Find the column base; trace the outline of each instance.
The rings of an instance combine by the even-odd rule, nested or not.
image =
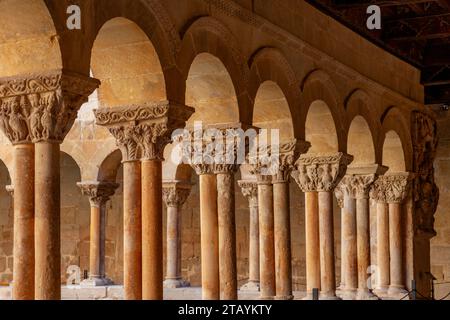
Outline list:
[[[388,290],[387,292],[387,296],[391,298],[398,299],[404,298],[408,293],[408,291],[403,287],[405,286],[393,286],[391,285]],[[409,299],[408,297],[404,299]]]
[[[276,295],[275,300],[293,300],[294,298],[294,296],[292,295],[288,295],[284,296],[277,296]]]
[[[250,281],[248,282],[242,286],[241,285],[240,291],[260,291],[260,283],[256,281]]]
[[[93,287],[106,286],[113,285],[114,283],[111,279],[107,278],[91,278],[81,281],[80,286],[85,287]]]
[[[346,289],[345,288],[338,293],[336,294],[343,300],[356,300],[357,293],[357,289],[356,288]]]
[[[260,300],[275,300],[275,297],[273,296],[267,296],[265,297],[261,296],[257,299]]]
[[[319,300],[329,301],[336,300],[342,300],[341,298],[332,293],[320,293],[319,296]]]
[[[187,281],[180,279],[166,279],[163,283],[163,287],[165,288],[172,289],[188,287],[190,287],[190,283]]]
[[[388,292],[389,286],[381,286],[383,287],[379,287],[373,290],[374,294],[381,298],[386,297],[388,296]]]
[[[379,299],[373,292],[368,289],[358,289],[356,295],[356,300],[379,300]]]

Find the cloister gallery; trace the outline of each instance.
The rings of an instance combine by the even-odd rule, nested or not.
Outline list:
[[[425,105],[420,70],[357,34],[304,1],[191,0],[0,0],[0,236],[0,294],[3,299],[238,299],[311,299],[313,289],[319,289],[320,299],[402,299],[414,283],[421,294],[430,297],[434,278],[435,296],[449,290],[450,270],[449,128],[446,113]],[[262,174],[260,163],[176,163],[172,158],[176,144],[170,142],[173,130],[193,127],[196,122],[224,133],[228,129],[276,130],[279,134],[279,167],[273,175]],[[67,8],[75,3],[81,10],[81,29],[67,29]],[[79,267],[82,283],[66,281]],[[206,149],[211,141],[203,140],[199,146]]]

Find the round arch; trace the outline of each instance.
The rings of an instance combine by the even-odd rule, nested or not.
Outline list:
[[[403,159],[394,165],[395,168],[401,167],[403,171],[413,171],[412,160],[413,152],[412,143],[410,135],[410,127],[408,121],[398,107],[389,107],[382,117],[382,135],[379,148],[383,151],[383,165],[390,167],[389,166],[389,162],[393,160],[387,160],[385,151],[385,147],[389,147],[391,149],[395,149],[401,153],[396,156],[393,151],[392,154],[393,159],[396,157]],[[389,168],[390,173],[391,172],[398,169]]]
[[[249,93],[253,102],[252,115],[253,120],[255,120],[256,105],[257,99],[261,93],[261,88],[271,82],[271,87],[272,95],[279,100],[282,94],[284,102],[283,111],[283,117],[290,118],[288,126],[295,138],[303,139],[301,129],[299,125],[301,117],[300,111],[301,107],[301,94],[299,88],[299,81],[289,63],[280,51],[274,48],[262,48],[252,57],[251,62],[249,85]],[[258,123],[253,122],[256,127]]]
[[[356,89],[347,97],[345,104],[347,119],[346,136],[347,134],[347,152],[355,157],[353,163],[376,163],[381,163],[382,154],[382,150],[376,148],[379,135],[381,131],[381,127],[373,110],[375,109],[372,103],[372,99],[370,97],[364,90]],[[368,145],[370,149],[369,153],[366,151]]]
[[[98,92],[100,107],[111,107],[123,105],[145,103],[152,101],[162,101],[167,99],[166,94],[165,79],[159,57],[151,41],[140,27],[132,21],[121,17],[116,17],[106,22],[99,31],[92,48],[91,65],[93,76],[103,82]]]
[[[335,130],[337,138],[338,151],[346,152],[347,146],[346,147],[345,122],[345,114],[343,109],[341,100],[337,92],[337,90],[333,82],[328,74],[321,70],[314,70],[306,76],[301,85],[302,94],[301,101],[303,107],[301,110],[301,120],[300,125],[304,126],[302,129],[306,136],[306,126],[307,118],[314,103],[317,105],[318,103],[325,104],[331,116]]]
[[[221,62],[229,75],[236,96],[239,113],[239,121],[245,124],[251,124],[251,103],[247,90],[248,76],[249,70],[241,53],[236,39],[232,33],[221,23],[217,20],[211,17],[201,17],[188,26],[183,38],[177,59],[177,64],[182,75],[178,85],[180,92],[183,92],[186,96],[180,97],[182,101],[187,101],[186,91],[187,81],[192,68],[191,67],[197,56],[203,53],[208,53],[213,56]]]

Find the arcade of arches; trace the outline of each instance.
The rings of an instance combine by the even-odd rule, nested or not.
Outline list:
[[[425,105],[419,70],[380,49],[302,1],[198,0],[118,0],[76,0],[81,9],[82,30],[68,30],[66,24],[68,0],[1,0],[0,9],[0,276],[2,297],[17,299],[165,299],[238,299],[308,299],[316,287],[322,299],[398,299],[404,297],[415,280],[418,292],[429,297],[433,275],[436,280],[436,296],[450,288],[439,284],[450,280],[449,186],[446,177],[450,172],[448,120],[444,112],[437,116]],[[191,127],[197,120],[212,128],[252,128],[280,130],[280,170],[273,176],[262,175],[259,165],[199,165],[175,164],[171,158],[173,147],[168,138],[176,128]],[[82,270],[81,285],[65,285],[71,265]],[[439,148],[437,126],[442,126]]]

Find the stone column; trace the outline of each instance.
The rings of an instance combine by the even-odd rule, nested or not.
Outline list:
[[[124,161],[124,284],[125,298],[129,300],[161,300],[163,296],[162,228],[162,164],[164,148],[171,140],[171,134],[175,129],[184,127],[186,121],[192,114],[194,110],[189,107],[167,102],[161,102],[101,109],[95,110],[97,124],[108,128],[117,141]]]
[[[357,259],[357,238],[356,215],[356,203],[354,195],[354,191],[351,184],[351,177],[345,176],[341,181],[335,191],[339,189],[342,194],[343,206],[341,219],[342,219],[341,225],[342,243],[342,255],[341,259],[342,267],[342,276],[344,283],[341,293],[343,299],[351,300],[355,298],[358,284]]]
[[[305,235],[306,257],[306,291],[307,289],[305,300],[312,300],[312,290],[315,289],[321,290],[320,261],[320,244],[319,237],[318,194],[315,190],[315,185],[311,182],[305,167],[303,166],[297,166],[302,171],[294,171],[292,175],[302,191],[305,195]]]
[[[386,174],[380,181],[386,196],[386,201],[389,206],[389,239],[390,261],[390,285],[388,291],[388,296],[398,298],[404,296],[407,292],[405,289],[405,280],[403,260],[403,252],[404,238],[403,225],[402,204],[409,194],[410,190],[411,179],[413,178],[412,174],[404,172]]]
[[[34,248],[35,248],[34,241],[34,177],[35,172],[34,165],[34,144],[19,144],[14,146],[14,161],[15,175],[13,184],[16,191],[15,197],[13,197],[14,219],[14,244],[13,253],[14,257],[13,266],[13,300],[31,300],[35,298],[34,285],[34,261],[35,257]]]
[[[377,284],[374,292],[379,296],[386,296],[390,282],[390,275],[389,230],[389,210],[386,201],[386,194],[384,188],[383,189],[382,177],[381,177],[375,181],[371,191],[371,198],[376,201],[377,231],[377,267],[378,265]]]
[[[175,181],[168,181],[163,183],[163,199],[167,208],[167,225],[166,240],[167,244],[166,251],[166,277],[164,283],[164,288],[175,288],[188,287],[190,284],[182,279],[181,268],[182,257],[181,244],[181,233],[182,219],[181,208],[189,195],[191,187],[191,184],[187,182]]]
[[[199,165],[193,165],[196,172],[199,176],[200,198],[200,212],[201,234],[201,263],[202,285],[202,296],[203,300],[220,300],[219,269],[219,249],[218,226],[217,203],[217,184],[213,169],[213,165]]]
[[[249,260],[249,281],[239,289],[243,291],[260,291],[259,260],[259,227],[258,204],[258,189],[256,181],[239,181],[238,183],[242,190],[242,194],[246,197],[249,202]]]
[[[275,253],[276,294],[276,298],[280,300],[289,300],[293,299],[292,288],[291,242],[290,217],[289,178],[294,167],[295,162],[301,153],[306,153],[310,146],[308,142],[294,140],[289,142],[280,144],[278,152],[279,156],[279,164],[273,179],[274,215],[274,231]],[[272,145],[272,155],[274,152]]]
[[[275,273],[274,221],[273,194],[272,176],[258,175],[258,197],[259,219],[260,260],[260,298],[263,300],[269,300],[274,298],[276,294]]]
[[[335,189],[334,192],[335,197],[338,205],[341,210],[341,245],[340,243],[341,249],[340,280],[340,284],[337,290],[341,292],[344,290],[345,286],[344,276],[346,269],[344,258],[344,256],[347,252],[347,248],[344,236],[343,230],[345,229],[344,222],[344,192],[342,186],[342,179],[341,181]]]
[[[106,204],[119,186],[119,184],[105,181],[106,182],[83,182],[76,184],[80,187],[82,194],[89,197],[91,209],[90,224],[90,245],[89,268],[89,278],[81,282],[81,285],[86,286],[102,286],[111,285],[112,281],[106,277],[105,268],[105,252],[106,230]]]
[[[16,171],[14,175],[16,192],[14,203],[15,210],[14,239],[14,283],[13,296],[18,299],[56,300],[61,297],[61,275],[60,230],[60,192],[59,145],[64,139],[76,118],[78,109],[99,84],[97,80],[67,71],[56,70],[35,75],[6,78],[0,79],[0,127],[15,147]],[[33,198],[33,192],[37,192],[37,196]],[[34,150],[30,142],[35,144]],[[33,240],[35,244],[33,254]],[[30,274],[34,271],[34,277]]]
[[[219,238],[219,268],[220,290],[220,296],[221,300],[237,300],[237,276],[236,253],[236,236],[235,213],[234,178],[234,176],[237,166],[233,164],[221,164],[215,163],[215,171],[217,182],[217,190],[218,198],[217,202],[218,214]]]
[[[355,187],[357,226],[357,254],[358,276],[358,289],[356,298],[360,300],[377,299],[377,297],[372,293],[372,289],[368,287],[369,273],[369,268],[371,263],[370,252],[370,216],[369,212],[370,208],[369,199],[369,194],[370,188],[376,178],[375,173],[370,175],[354,175],[351,177],[353,186]]]
[[[353,159],[353,157],[343,153],[337,153],[328,155],[302,155],[297,162],[297,168],[299,176],[296,179],[303,190],[308,191],[314,190],[318,192],[319,229],[320,249],[320,253],[321,299],[338,299],[336,295],[335,263],[334,248],[333,207],[333,190],[345,174],[347,166]]]

